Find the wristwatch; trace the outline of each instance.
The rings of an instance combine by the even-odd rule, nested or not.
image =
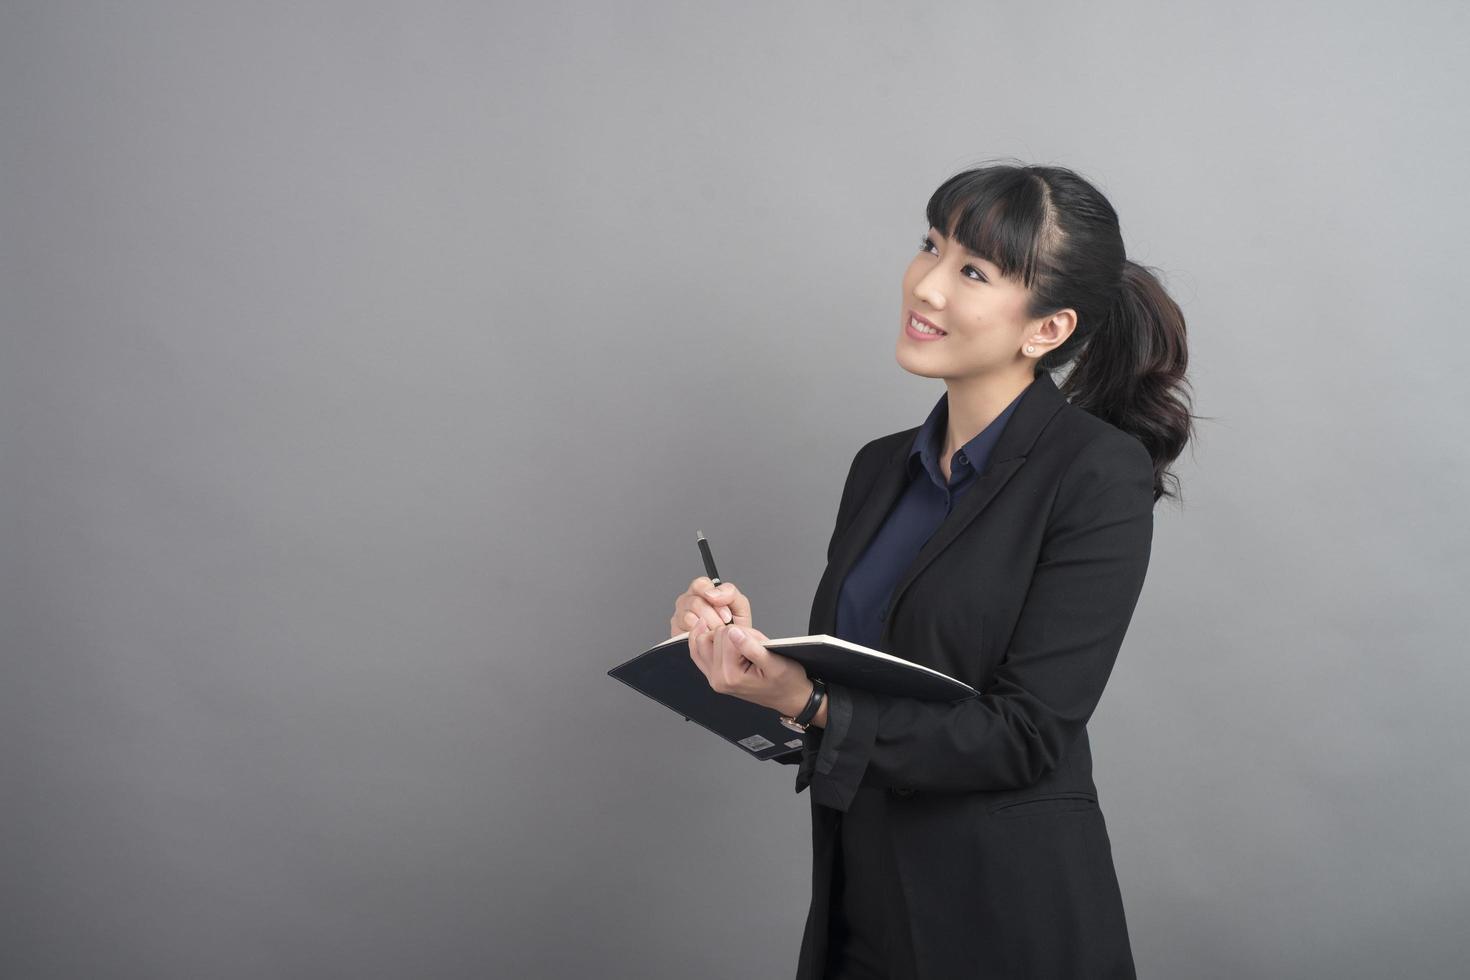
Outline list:
[[[794,717],[780,715],[780,722],[786,727],[796,732],[803,733],[808,729],[813,719],[817,714],[826,695],[826,684],[821,678],[813,678],[813,689],[805,707]]]

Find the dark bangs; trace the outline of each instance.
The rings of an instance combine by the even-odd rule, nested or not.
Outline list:
[[[964,172],[947,180],[931,196],[926,209],[927,221],[950,241],[955,241],[998,266],[1004,276],[1031,288],[1040,272],[1048,226],[1048,202],[1045,182],[1017,168],[1000,166]]]

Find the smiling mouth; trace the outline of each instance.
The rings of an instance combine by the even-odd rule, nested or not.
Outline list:
[[[931,336],[946,336],[947,332],[939,329],[911,314],[908,321],[910,328],[919,333]]]

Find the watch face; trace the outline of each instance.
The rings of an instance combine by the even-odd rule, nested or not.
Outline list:
[[[782,715],[779,720],[784,726],[793,731],[800,733],[804,733],[806,729],[802,726],[798,725],[792,720]]]

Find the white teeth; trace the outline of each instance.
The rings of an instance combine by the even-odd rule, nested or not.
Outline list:
[[[942,334],[944,333],[923,323],[916,318],[911,317],[910,323],[913,328],[919,332],[929,334]]]

